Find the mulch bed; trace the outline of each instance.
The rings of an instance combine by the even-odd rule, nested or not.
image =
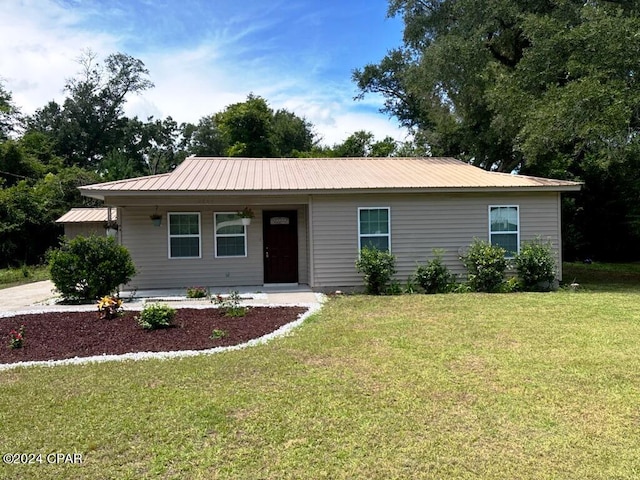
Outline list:
[[[120,354],[136,352],[155,352],[210,349],[215,347],[237,345],[273,332],[280,327],[297,319],[307,309],[302,307],[254,307],[249,309],[244,317],[225,317],[219,309],[209,308],[204,309],[178,308],[172,327],[155,330],[144,330],[138,324],[135,318],[140,312],[127,312],[113,320],[101,320],[96,312],[56,312],[19,315],[0,319],[0,363],[12,363],[26,361],[57,360],[106,354]],[[9,349],[9,331],[18,329],[24,324],[25,345],[21,348]],[[210,339],[213,329],[223,330],[226,334],[222,339]]]

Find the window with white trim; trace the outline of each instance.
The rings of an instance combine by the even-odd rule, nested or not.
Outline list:
[[[519,227],[519,207],[516,205],[509,205],[505,206],[489,206],[489,237],[491,245],[498,245],[506,250],[506,258],[513,258],[519,251],[519,236],[520,232]]]
[[[390,218],[390,207],[358,207],[358,227],[359,249],[366,247],[374,247],[383,251],[391,251]]]
[[[215,247],[215,257],[247,257],[247,235],[246,228],[237,212],[223,212],[214,214]]]
[[[169,247],[169,258],[200,258],[201,242],[200,229],[200,213],[196,212],[181,212],[179,213],[168,213]]]

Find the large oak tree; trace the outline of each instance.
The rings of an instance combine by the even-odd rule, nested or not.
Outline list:
[[[497,0],[489,2],[474,0],[390,0],[389,14],[402,16],[405,25],[403,45],[390,52],[379,62],[355,71],[353,76],[360,90],[360,96],[373,92],[382,94],[386,100],[384,110],[427,139],[433,154],[455,156],[487,169],[584,180],[585,186],[568,211],[571,254],[613,259],[636,258],[640,255],[633,246],[640,238],[640,174],[638,170],[640,147],[640,90],[637,83],[640,70],[640,22],[638,1],[609,2],[600,0]]]

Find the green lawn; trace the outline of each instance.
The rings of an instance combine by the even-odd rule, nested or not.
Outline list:
[[[565,263],[563,266],[563,276],[566,283],[576,282],[586,289],[592,291],[611,291],[634,290],[640,288],[640,263],[624,264],[600,263],[585,264],[581,263]]]
[[[20,285],[50,279],[49,269],[47,265],[42,266],[27,266],[20,268],[10,268],[0,269],[0,289],[7,288]]]
[[[165,361],[148,361],[0,371],[0,453],[83,453],[83,465],[17,465],[0,467],[0,478],[93,478],[384,479],[640,479],[640,287],[612,291],[562,291],[546,294],[461,294],[390,297],[349,296],[330,300],[322,311],[289,336],[258,347],[211,356]]]

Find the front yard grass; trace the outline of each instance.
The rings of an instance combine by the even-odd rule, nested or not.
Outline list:
[[[590,264],[580,263],[563,263],[563,273],[564,281],[568,284],[576,281],[581,287],[591,291],[615,291],[634,290],[640,288],[640,263],[605,263],[595,262]]]
[[[8,268],[0,269],[0,289],[12,287],[34,282],[50,279],[49,269],[48,265],[41,265],[39,266],[26,266],[19,268]]]
[[[0,468],[0,478],[92,478],[385,479],[640,479],[640,288],[621,291],[508,294],[461,294],[389,297],[350,296],[331,299],[323,310],[291,335],[262,346],[217,355],[176,360],[115,363],[49,368],[31,368],[0,372],[0,453],[83,453],[82,465],[6,465]]]

